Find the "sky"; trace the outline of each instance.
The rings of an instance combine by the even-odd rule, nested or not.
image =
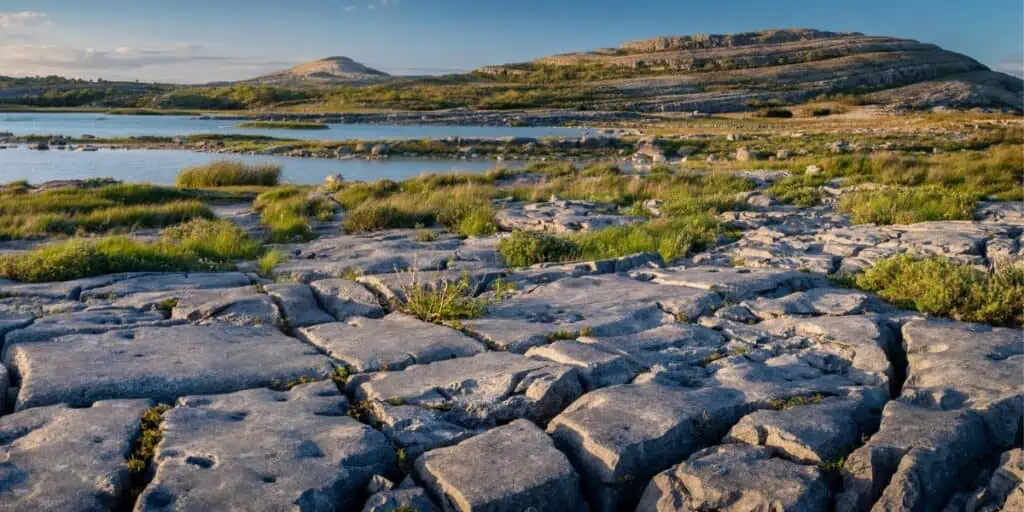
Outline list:
[[[393,74],[434,74],[469,71],[483,65],[524,61],[551,54],[616,46],[623,42],[663,35],[739,32],[769,28],[802,27],[900,37],[929,42],[972,57],[997,70],[1024,77],[1024,2],[1020,0],[821,0],[807,1],[781,0],[307,0],[0,0],[0,75],[26,76],[56,74],[70,77],[196,83],[249,78],[328,56],[342,55]]]

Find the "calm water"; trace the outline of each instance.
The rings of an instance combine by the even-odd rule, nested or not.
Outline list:
[[[183,168],[221,159],[239,160],[252,163],[277,163],[283,166],[283,181],[299,184],[321,184],[326,176],[341,173],[348,180],[371,180],[385,178],[398,180],[424,173],[458,171],[481,172],[499,165],[513,167],[521,164],[510,162],[499,163],[486,160],[403,160],[397,159],[378,161],[311,159],[265,156],[224,155],[172,150],[100,150],[96,152],[33,151],[23,147],[0,150],[0,183],[21,180],[37,183],[50,180],[101,177],[111,177],[129,182],[147,182],[157,184],[173,184],[176,175]]]
[[[78,137],[87,134],[105,138],[137,136],[172,136],[205,133],[263,135],[284,138],[315,140],[444,138],[448,136],[471,137],[491,137],[518,136],[523,137],[578,136],[591,132],[587,129],[560,127],[494,127],[472,126],[404,125],[346,124],[330,124],[327,130],[290,130],[242,129],[234,127],[242,121],[232,120],[202,120],[184,116],[152,116],[108,115],[93,113],[0,113],[0,132],[10,132],[17,135],[46,134]]]

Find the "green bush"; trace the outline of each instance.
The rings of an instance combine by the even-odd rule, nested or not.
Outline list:
[[[185,188],[222,187],[233,186],[277,186],[280,180],[281,165],[265,164],[256,165],[230,161],[218,161],[182,170],[177,176],[176,181],[177,186]]]
[[[955,263],[942,258],[917,259],[906,255],[899,255],[878,262],[871,268],[856,277],[855,283],[858,288],[876,293],[884,299],[902,307],[964,321],[1016,327],[1024,326],[1024,270],[1014,267],[1007,267],[990,273],[968,265]]]
[[[845,195],[840,199],[839,206],[840,211],[851,214],[854,223],[899,224],[945,220],[972,220],[978,197],[973,192],[931,186],[927,187],[897,188],[882,190],[868,190]]]
[[[515,231],[510,235],[499,242],[498,249],[507,265],[514,267],[522,267],[544,262],[554,262],[576,259],[579,249],[572,241],[551,234],[525,231]]]

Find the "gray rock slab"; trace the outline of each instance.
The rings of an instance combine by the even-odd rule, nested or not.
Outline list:
[[[0,418],[0,448],[3,454],[3,463],[0,467],[0,509],[12,511],[90,511],[119,510],[128,495],[130,486],[128,460],[133,440],[140,431],[141,417],[151,403],[144,400],[99,401],[89,408],[70,408],[64,405],[34,408]]]
[[[613,385],[628,383],[640,372],[643,366],[628,356],[608,350],[599,345],[591,343],[584,343],[574,340],[560,340],[548,345],[530,348],[526,353],[527,357],[538,358],[576,367],[587,389],[590,390]]]
[[[167,403],[183,395],[221,393],[290,382],[303,377],[327,377],[331,371],[331,363],[313,348],[270,327],[246,327],[222,325],[200,326],[185,325],[169,327],[151,327],[109,332],[102,334],[65,336],[48,342],[16,344],[7,349],[4,361],[20,387],[16,405],[17,410],[59,403],[83,406],[99,400],[118,398],[149,398]]]
[[[676,286],[662,286],[617,275],[604,275],[593,277],[566,278],[516,294],[490,307],[486,317],[464,321],[464,326],[506,350],[522,353],[531,347],[548,343],[553,335],[563,336],[567,333],[573,333],[600,336],[616,336],[632,334],[676,321],[676,317],[695,318],[710,311],[720,303],[720,298],[714,293],[696,289]]]
[[[397,464],[396,454],[383,434],[346,416],[347,401],[331,381],[296,386],[289,391],[254,389],[224,395],[190,396],[179,399],[177,406],[165,414],[162,426],[164,436],[154,457],[155,475],[137,502],[136,511],[181,510],[241,510],[266,511],[291,510],[318,511],[354,510],[362,503],[363,489],[374,475],[392,472]]]
[[[829,397],[811,405],[800,405],[783,410],[760,410],[747,415],[729,431],[722,442],[740,442],[774,449],[790,460],[811,465],[834,462],[852,452],[864,435],[875,431],[881,418],[881,409],[887,397],[879,391],[865,396]]]
[[[556,200],[539,203],[511,203],[498,210],[495,216],[495,222],[506,231],[520,230],[558,233],[594,231],[609,227],[643,221],[643,217],[615,215],[616,206],[585,201]]]
[[[648,486],[636,511],[641,512],[701,511],[708,510],[735,512],[758,510],[785,511],[811,511],[828,510],[831,494],[820,470],[813,466],[802,465],[776,457],[771,450],[743,445],[722,445],[705,449],[696,453],[685,462],[657,475]]]
[[[575,368],[503,352],[485,352],[474,356],[411,366],[402,371],[355,375],[349,381],[349,387],[357,398],[400,403],[447,411],[453,417],[462,415],[461,424],[492,424],[521,417],[540,419],[554,415],[582,393],[582,386]]]
[[[266,325],[280,325],[281,317],[276,305],[271,297],[258,291],[254,286],[214,290],[190,290],[183,292],[172,292],[180,295],[172,311],[172,318],[201,324],[218,323],[255,326]]]
[[[728,301],[735,301],[753,298],[757,296],[771,294],[781,295],[787,293],[809,289],[823,283],[822,279],[803,272],[734,268],[695,267],[682,269],[666,269],[653,272],[653,281],[657,283],[687,287],[716,292]]]
[[[31,314],[13,313],[0,311],[0,340],[4,340],[7,333],[15,330],[24,328],[32,324],[35,319],[35,316]]]
[[[451,445],[477,434],[486,427],[481,425],[468,427],[460,423],[462,414],[448,414],[443,405],[436,408],[422,407],[414,405],[403,405],[402,399],[395,399],[390,402],[369,400],[367,414],[395,446],[402,448],[410,460],[431,449]]]
[[[190,289],[192,290],[222,288],[232,288],[250,285],[250,280],[245,274],[234,272],[225,272],[221,273],[171,273],[147,274],[118,280],[107,285],[86,289],[81,294],[82,300],[95,299],[110,299],[138,293],[155,292]]]
[[[590,505],[598,512],[609,512],[627,508],[635,503],[649,478],[683,460],[697,450],[715,443],[742,417],[754,409],[741,392],[722,388],[687,389],[650,384],[640,385],[631,384],[605,388],[586,394],[550,422],[547,428],[557,446],[568,454],[574,465],[582,474]]]
[[[507,425],[495,428],[451,447],[442,448],[425,453],[416,462],[416,473],[427,489],[448,510],[466,512],[496,512],[532,510],[539,512],[570,512],[587,510],[580,487],[579,477],[566,456],[555,448],[551,440],[543,431],[527,420],[517,420]]]
[[[628,355],[630,359],[648,368],[657,365],[672,369],[682,365],[695,365],[710,355],[718,351],[726,342],[722,335],[711,329],[690,324],[673,322],[633,334],[617,336],[584,336],[579,338],[579,342],[595,345],[609,351]]]
[[[816,316],[820,315],[837,316],[860,314],[866,310],[870,302],[869,296],[859,291],[830,288],[816,288],[803,292],[795,293],[784,297],[772,299],[760,298],[743,304],[753,313],[762,320],[792,315]]]
[[[120,273],[68,281],[43,283],[18,283],[12,282],[0,284],[0,297],[17,297],[25,299],[58,300],[78,300],[83,290],[106,286],[119,281],[149,275],[146,273]]]
[[[361,512],[438,512],[439,510],[430,499],[424,489],[417,487],[412,488],[389,490],[373,494],[368,499]]]
[[[345,322],[327,323],[301,329],[299,335],[331,357],[341,361],[354,372],[370,372],[382,370],[400,370],[412,364],[425,364],[458,357],[468,357],[484,351],[485,347],[474,339],[448,327],[427,323],[402,313],[393,313],[379,319],[352,317]]]
[[[321,308],[310,286],[302,283],[283,283],[281,284],[272,284],[265,287],[266,291],[276,302],[278,306],[282,311],[290,326],[295,327],[303,327],[336,321],[336,319]]]
[[[312,282],[311,286],[320,305],[337,320],[344,321],[350,317],[359,316],[377,318],[384,316],[384,311],[374,294],[358,282],[342,279],[326,279]]]
[[[133,308],[125,308],[106,306],[91,306],[82,310],[41,317],[25,328],[11,332],[5,337],[5,346],[16,343],[44,341],[71,334],[96,334],[114,330],[128,329],[140,327],[172,325],[175,321],[165,318],[163,314],[155,311],[143,311]]]
[[[429,289],[437,289],[445,284],[457,283],[464,279],[468,281],[470,294],[475,296],[487,291],[494,281],[505,274],[504,269],[490,268],[482,268],[471,270],[443,270],[374,274],[360,277],[356,280],[365,285],[389,301],[401,300],[405,299],[405,290],[413,286],[417,286]]]

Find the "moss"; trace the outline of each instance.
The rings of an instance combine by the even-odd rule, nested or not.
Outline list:
[[[136,498],[142,491],[148,480],[148,471],[156,452],[156,448],[163,437],[161,426],[164,414],[171,409],[171,405],[161,404],[146,410],[141,418],[139,434],[132,443],[132,447],[128,459],[128,467],[130,474],[130,481],[131,495]]]
[[[770,405],[777,410],[786,410],[795,407],[820,403],[825,397],[820,394],[815,394],[810,396],[796,396],[785,399],[771,400]]]

